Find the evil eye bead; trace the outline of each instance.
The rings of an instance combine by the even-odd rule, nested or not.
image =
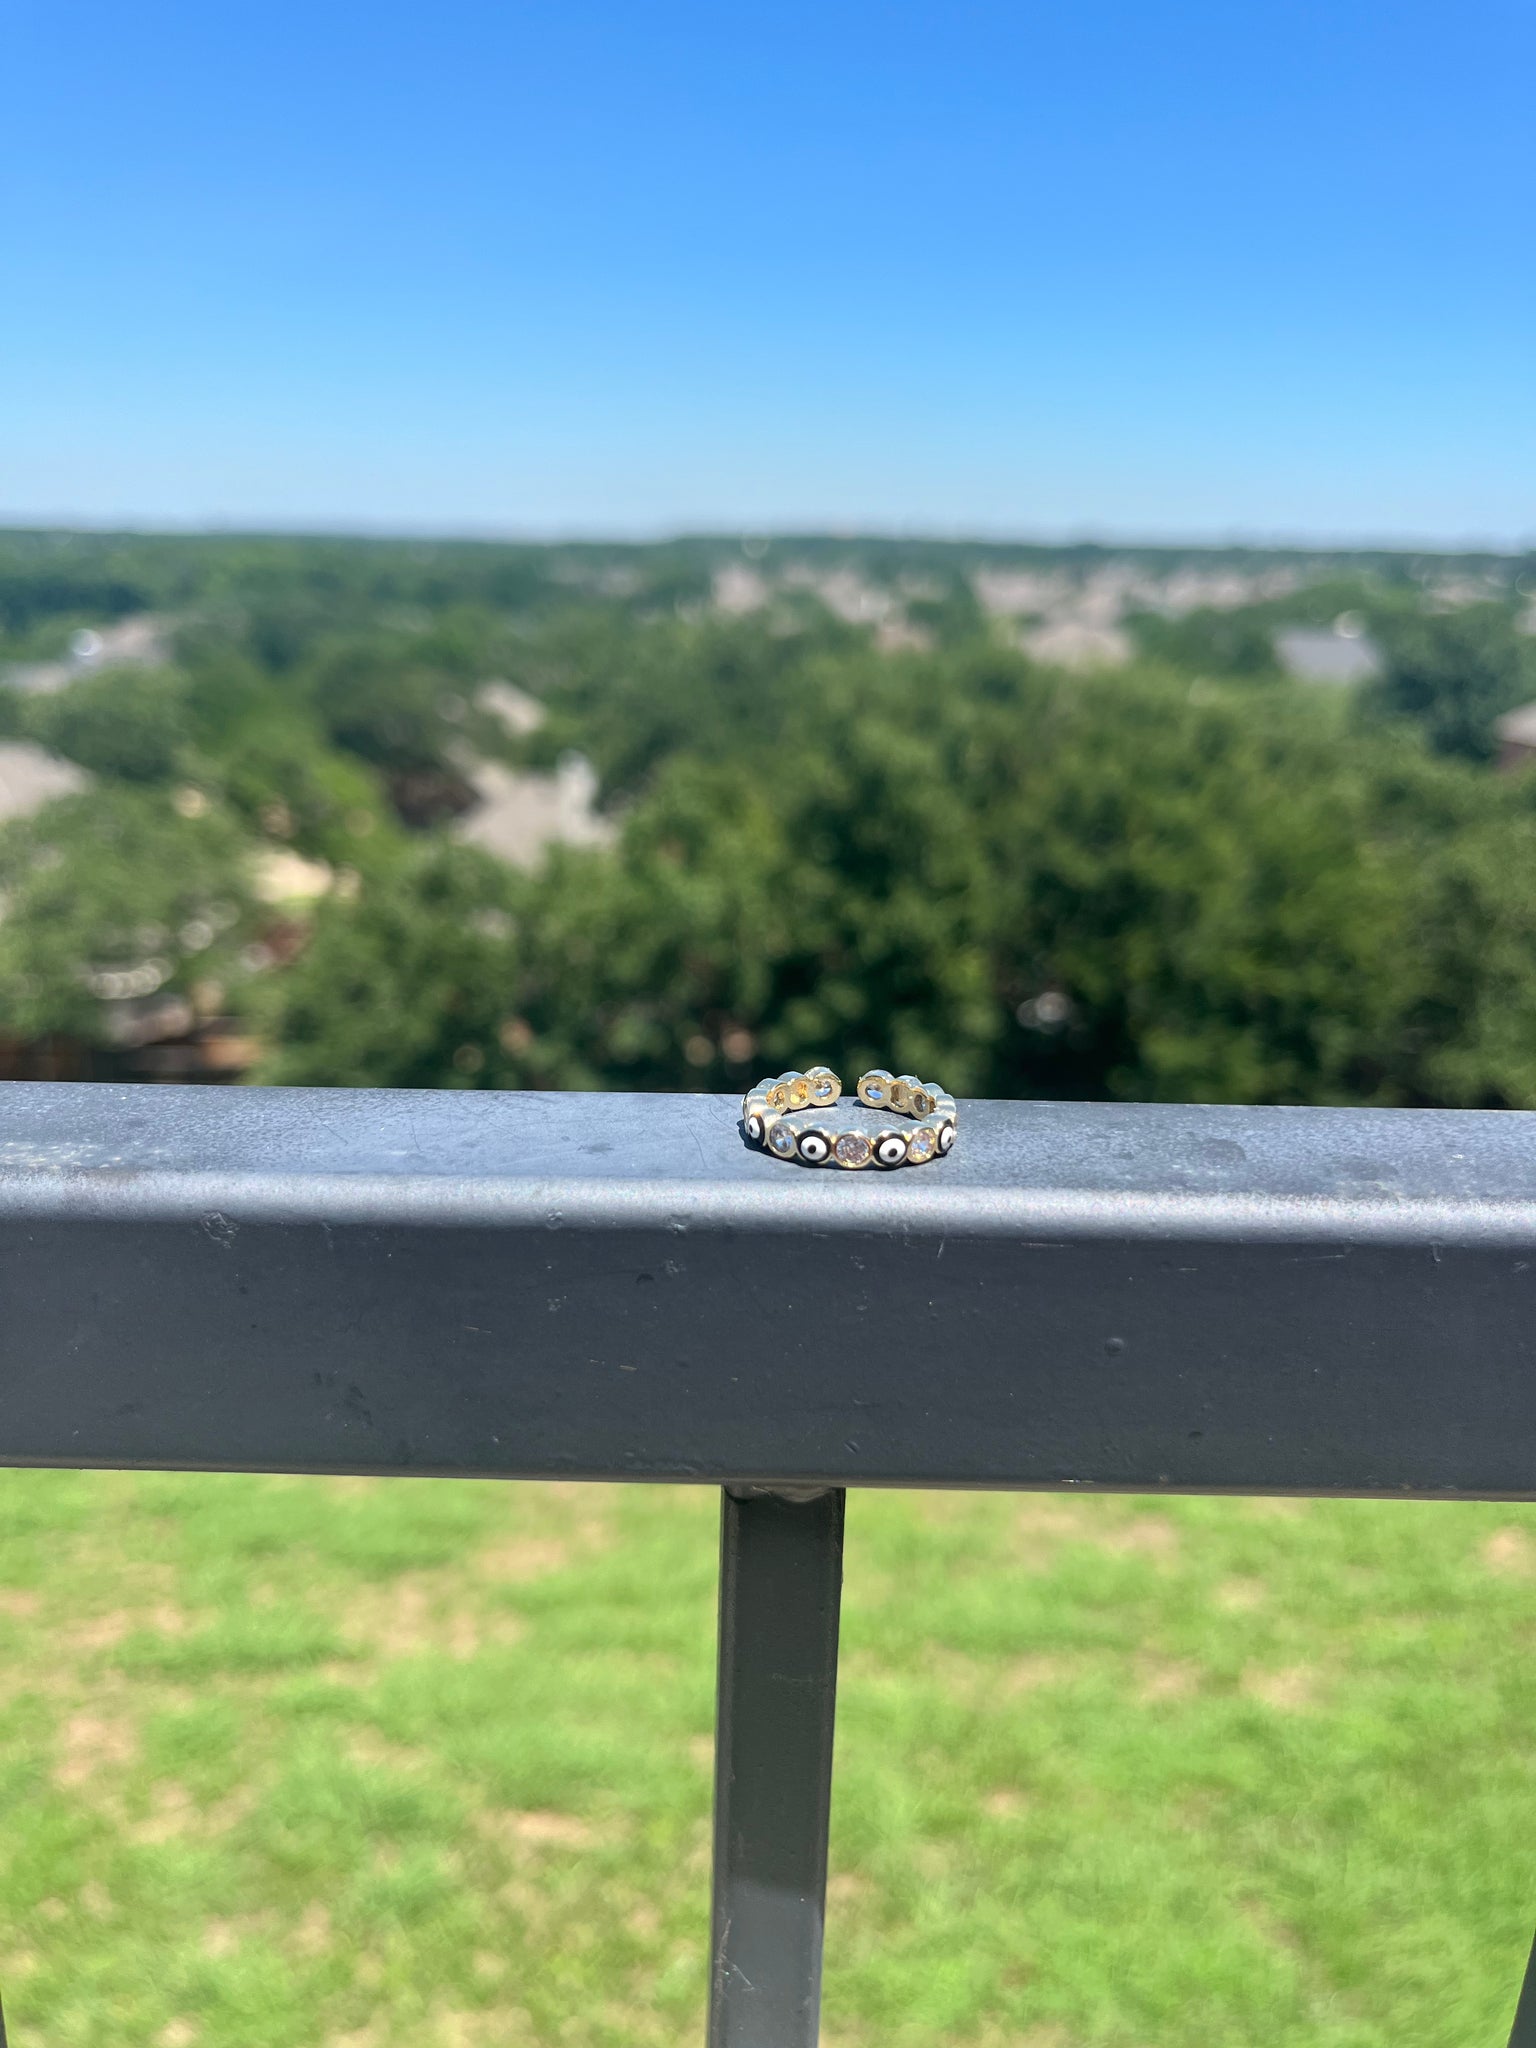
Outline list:
[[[893,1077],[887,1070],[872,1070],[861,1077],[857,1085],[857,1092],[860,1100],[870,1107],[890,1107]]]
[[[825,1164],[832,1151],[833,1140],[827,1132],[817,1129],[808,1129],[801,1132],[798,1139],[798,1152],[800,1159],[811,1165]]]
[[[874,1148],[876,1161],[883,1167],[894,1167],[906,1162],[908,1146],[905,1136],[899,1132],[888,1132],[877,1140]]]
[[[745,1127],[748,1138],[754,1143],[762,1143],[765,1128],[762,1115],[754,1109],[746,1118]]]
[[[789,1159],[795,1156],[797,1143],[794,1131],[785,1123],[776,1123],[769,1131],[767,1141],[768,1148],[780,1158]]]
[[[956,1136],[956,1125],[952,1122],[946,1122],[940,1126],[938,1137],[938,1146],[941,1154],[948,1154],[955,1142]]]

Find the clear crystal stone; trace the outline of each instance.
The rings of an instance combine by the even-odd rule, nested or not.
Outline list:
[[[845,1132],[838,1138],[835,1149],[839,1162],[848,1166],[864,1165],[870,1157],[871,1151],[869,1141],[863,1134],[856,1132]]]

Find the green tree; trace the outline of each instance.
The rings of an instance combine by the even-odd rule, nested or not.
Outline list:
[[[1536,696],[1536,642],[1520,631],[1508,606],[1488,602],[1445,613],[1423,613],[1396,620],[1384,635],[1384,672],[1361,693],[1361,713],[1373,719],[1409,718],[1419,725],[1435,752],[1476,761],[1489,761],[1498,749],[1494,723],[1499,715]]]
[[[164,791],[117,786],[60,799],[0,830],[0,1015],[7,1029],[24,1037],[62,1030],[96,1042],[108,1037],[113,1004],[135,998],[188,992],[195,980],[239,981],[244,975],[241,950],[254,936],[255,911],[248,880],[249,843],[233,819],[217,808],[192,818],[180,814]]]
[[[1427,1099],[1421,1019],[1438,969],[1422,930],[1425,868],[1480,801],[1473,776],[1429,763],[1409,740],[1351,741],[1335,700],[1306,690],[1197,695],[1170,684],[1128,676],[1067,682],[1020,679],[1031,714],[1021,719],[995,706],[978,720],[975,744],[986,778],[972,806],[999,884],[994,984],[1023,1027],[1005,1037],[991,1084],[997,1093],[1113,1095],[1139,1099],[1304,1102],[1408,1102]],[[1474,907],[1485,929],[1491,908]]]
[[[1202,608],[1174,617],[1142,612],[1128,623],[1139,650],[1146,659],[1195,676],[1277,679],[1282,673],[1275,649],[1275,623],[1267,606],[1226,609]]]
[[[516,955],[512,940],[517,883],[507,870],[477,850],[432,842],[380,864],[364,876],[356,900],[329,897],[320,907],[309,946],[294,966],[259,990],[255,1014],[272,1047],[257,1079],[293,1085],[457,1087],[504,1085],[515,1077]]]
[[[988,1093],[1240,1101],[1536,1103],[1536,888],[1536,833],[1525,805],[1463,764],[1433,762],[1409,734],[1354,734],[1337,699],[1298,687],[1198,692],[1159,676],[1058,677],[995,649],[958,659],[811,655],[778,696],[750,711],[762,743],[734,760],[669,755],[631,806],[614,852],[563,852],[518,891],[516,947],[475,923],[494,902],[483,868],[425,909],[379,898],[367,942],[383,982],[373,997],[332,967],[360,942],[343,907],[324,919],[302,973],[309,1022],[276,1016],[279,1047],[305,1044],[305,1079],[475,1077],[505,1085],[737,1088],[761,1073],[820,1057],[845,1070],[879,1062],[935,1075],[957,1089]],[[348,990],[339,1007],[409,1020],[362,1062],[319,1028],[334,986]]]
[[[28,699],[26,723],[36,740],[96,775],[133,783],[164,783],[184,771],[194,735],[185,678],[174,671],[122,667],[82,675],[58,693]]]

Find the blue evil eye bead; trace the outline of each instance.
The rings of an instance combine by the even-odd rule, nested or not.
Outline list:
[[[907,1157],[907,1141],[902,1133],[893,1131],[885,1134],[876,1141],[874,1151],[876,1162],[885,1167],[893,1167],[904,1163]]]
[[[825,1164],[831,1154],[833,1141],[830,1135],[824,1131],[815,1128],[802,1131],[798,1139],[798,1154],[801,1160],[813,1165]]]
[[[755,1143],[762,1143],[764,1131],[764,1122],[760,1113],[754,1111],[747,1116],[745,1127],[748,1138]]]
[[[890,1107],[893,1078],[889,1071],[876,1069],[863,1075],[857,1085],[858,1096],[868,1107]]]

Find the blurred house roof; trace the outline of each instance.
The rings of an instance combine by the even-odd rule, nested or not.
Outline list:
[[[145,612],[95,630],[87,629],[73,634],[66,657],[56,661],[12,665],[0,672],[0,684],[30,694],[50,694],[61,690],[80,676],[118,665],[159,666],[169,659],[165,620]]]
[[[79,767],[28,741],[0,741],[0,824],[30,816],[56,797],[78,793],[89,785],[91,778]]]
[[[463,768],[477,801],[452,827],[454,836],[522,869],[534,867],[549,844],[606,845],[614,838],[614,825],[595,810],[597,779],[590,763],[579,754],[566,755],[554,775],[517,770],[490,760],[466,760]]]
[[[1336,684],[1349,684],[1369,679],[1381,670],[1381,654],[1376,644],[1358,629],[1347,629],[1337,623],[1331,627],[1299,627],[1284,629],[1275,635],[1275,650],[1282,665],[1291,675],[1303,680]]]
[[[1536,750],[1536,701],[1516,708],[1498,718],[1495,722],[1496,734],[1506,749]]]

